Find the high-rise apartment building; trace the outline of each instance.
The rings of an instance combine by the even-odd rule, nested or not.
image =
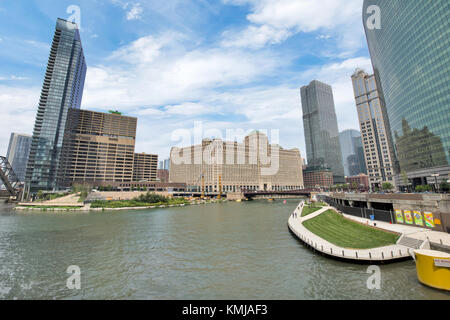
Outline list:
[[[159,168],[157,169],[165,170],[169,170],[170,168],[170,159],[166,159],[159,162]]]
[[[33,192],[42,189],[49,190],[57,188],[57,182],[60,172],[61,157],[66,130],[69,127],[67,121],[69,110],[80,108],[84,86],[86,67],[79,31],[76,24],[58,18],[52,44],[36,117],[26,174],[26,182]]]
[[[135,142],[137,123],[137,118],[125,116],[113,113],[104,113],[85,110],[79,110],[73,109],[70,113],[69,118],[73,126],[73,131],[66,137],[63,153],[62,171],[60,185],[67,187],[76,183],[84,183],[95,184],[106,181],[111,182],[131,182],[133,177]]]
[[[362,144],[361,134],[359,131],[350,129],[351,130],[345,130],[340,133],[340,139],[341,151],[343,159],[344,171],[346,177],[358,175],[362,173],[366,173],[366,168],[365,163],[364,152]]]
[[[447,181],[450,171],[450,121],[449,102],[450,90],[450,68],[448,47],[450,47],[449,8],[449,0],[395,0],[364,0],[363,17],[368,45],[376,78],[385,101],[400,170],[396,173],[396,179],[399,185],[436,184],[434,175],[438,174],[437,182]],[[371,23],[365,23],[371,19],[367,8],[375,4],[380,10],[381,28],[373,28]]]
[[[16,175],[20,181],[25,181],[25,177],[26,169],[29,153],[32,137],[29,135],[15,133],[11,133],[8,149],[6,157],[11,165]]]
[[[259,132],[253,132],[244,139],[243,143],[233,142],[225,142],[219,139],[204,139],[201,145],[182,148],[172,148],[171,155],[170,174],[169,178],[170,182],[184,183],[190,188],[199,191],[203,183],[207,192],[218,192],[221,185],[224,193],[244,190],[290,190],[303,189],[302,161],[299,149],[286,150],[276,145],[270,145],[267,136]]]
[[[314,79],[308,86],[301,87],[301,97],[303,113],[303,121],[305,134],[308,168],[330,169],[333,173],[333,177],[334,183],[345,183],[338,127],[332,88],[328,85]]]
[[[367,171],[369,178],[369,182],[372,189],[381,188],[382,184],[386,182],[394,184],[395,167],[391,133],[385,105],[381,95],[379,94],[377,82],[374,75],[369,75],[358,68],[352,76],[353,86],[363,143]]]
[[[143,153],[135,153],[134,158],[133,177],[133,181],[139,182],[140,181],[156,181],[157,175],[158,155],[149,154]]]

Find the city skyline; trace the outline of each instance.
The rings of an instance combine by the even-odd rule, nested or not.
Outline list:
[[[179,22],[166,32],[162,32],[162,19],[173,19],[175,9],[157,7],[156,11],[165,9],[168,14],[163,18],[152,20],[147,15],[154,15],[145,4],[140,6],[141,14],[132,18],[130,9],[110,2],[104,4],[103,10],[92,10],[94,5],[82,0],[79,5],[81,12],[81,36],[88,66],[87,82],[82,108],[104,112],[112,108],[122,111],[129,116],[137,116],[141,120],[137,135],[136,151],[155,153],[166,159],[175,142],[171,141],[171,132],[177,128],[192,129],[194,120],[202,120],[208,128],[280,129],[280,140],[287,148],[298,148],[305,154],[302,126],[297,126],[302,114],[297,88],[316,78],[333,86],[340,129],[358,129],[357,112],[347,115],[353,104],[351,83],[348,78],[356,67],[371,68],[361,17],[362,2],[349,4],[344,2],[330,5],[325,13],[331,21],[316,21],[312,18],[292,19],[288,26],[281,26],[278,20],[290,17],[278,16],[272,21],[266,17],[266,12],[273,7],[287,8],[283,2],[257,4],[252,2],[219,1],[208,6],[198,2],[176,6],[184,6],[188,12],[199,9],[206,14],[205,22],[213,20],[218,16],[223,18],[208,32],[203,31],[199,20],[184,19],[184,25]],[[15,58],[3,51],[1,62],[4,74],[0,74],[0,93],[11,92],[16,96],[3,95],[2,106],[21,110],[20,115],[9,113],[5,114],[1,128],[9,134],[13,130],[10,125],[12,116],[24,132],[31,132],[38,96],[49,48],[49,39],[56,17],[69,18],[70,14],[65,12],[71,3],[63,1],[55,6],[39,3],[40,13],[30,19],[27,25],[19,25],[11,35],[0,34],[1,43],[7,49],[15,44]],[[266,37],[259,43],[246,44],[241,40],[252,32],[262,32]],[[114,26],[108,24],[108,29],[99,23],[106,12],[117,18]],[[187,73],[195,72],[191,80],[177,75],[176,70],[187,68],[188,64],[192,66]],[[136,83],[124,71],[128,66],[133,72],[143,65],[142,73],[136,73]],[[158,142],[146,137],[161,131],[165,129]],[[23,55],[31,48],[35,48],[33,58],[23,60]],[[339,4],[346,8],[344,17],[334,11]],[[14,15],[29,9],[16,3]],[[321,7],[314,4],[308,4],[310,12],[318,12]],[[3,4],[0,15],[5,15],[9,5]],[[0,140],[0,147],[6,151],[7,142]],[[11,37],[24,40],[20,47]],[[294,6],[292,14],[298,14],[300,9]],[[192,29],[187,33],[185,26],[191,23]],[[145,84],[150,90],[138,90]],[[118,31],[115,37],[110,37],[112,31]],[[35,31],[29,32],[30,26],[36,26]],[[9,16],[1,25],[6,27]],[[345,37],[354,34],[346,43]],[[196,38],[193,45],[187,43]]]

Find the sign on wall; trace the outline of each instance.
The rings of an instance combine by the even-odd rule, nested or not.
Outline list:
[[[414,210],[413,215],[414,213],[414,218],[415,224],[419,226],[423,226],[424,225],[423,223],[423,219],[422,215],[420,211]]]
[[[425,211],[424,213],[425,219],[425,223],[427,227],[434,228],[435,226],[433,214],[434,213]]]
[[[413,218],[410,210],[404,210],[405,223],[408,224],[413,224]]]
[[[396,222],[399,224],[403,224],[404,222],[402,211],[403,210],[395,210],[396,218]]]

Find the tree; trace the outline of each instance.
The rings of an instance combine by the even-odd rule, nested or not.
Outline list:
[[[390,191],[395,188],[394,187],[391,183],[388,182],[386,182],[382,184],[382,190],[389,191]]]
[[[406,171],[403,170],[401,173],[402,181],[404,186],[407,186],[409,181],[408,175],[407,175]]]
[[[432,187],[429,185],[418,185],[418,187],[417,185],[415,189],[416,191],[417,192],[427,192],[432,191]]]
[[[43,190],[39,190],[37,194],[37,198],[40,199],[42,199],[44,195],[44,194]]]
[[[448,183],[444,181],[444,183],[443,181],[440,185],[440,189],[441,191],[447,193],[445,192],[449,192],[450,188],[450,187],[449,183]]]

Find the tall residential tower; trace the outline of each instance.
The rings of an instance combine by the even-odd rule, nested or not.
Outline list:
[[[382,184],[386,182],[394,184],[394,176],[395,172],[394,159],[394,154],[392,144],[392,139],[385,105],[383,99],[379,93],[377,83],[374,75],[369,75],[363,71],[358,69],[352,76],[352,80],[361,132],[367,171],[369,178],[369,183],[371,188],[381,188]]]
[[[63,146],[66,131],[68,114],[70,109],[80,109],[86,73],[86,65],[78,29],[76,24],[58,18],[49,58],[36,117],[26,175],[26,182],[33,192],[41,189],[48,190],[56,189]]]
[[[338,127],[334,101],[332,87],[314,79],[308,86],[301,87],[301,95],[303,114],[303,119],[305,134],[307,157],[309,170],[317,168],[317,170],[330,169],[333,173],[334,184],[345,183]]]

